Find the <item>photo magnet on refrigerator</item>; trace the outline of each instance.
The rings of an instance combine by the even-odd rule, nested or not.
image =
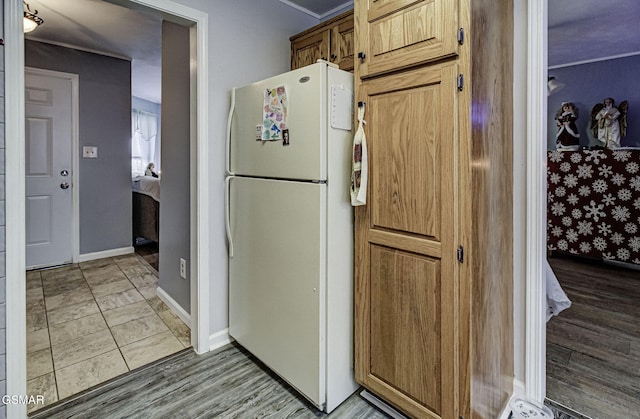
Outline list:
[[[288,146],[289,144],[289,133],[288,129],[286,129],[282,131],[283,145],[284,146]]]

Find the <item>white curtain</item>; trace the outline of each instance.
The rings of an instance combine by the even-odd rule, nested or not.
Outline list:
[[[132,176],[143,175],[149,163],[154,163],[156,172],[160,171],[159,150],[160,146],[158,132],[158,116],[155,114],[134,109],[132,111]]]

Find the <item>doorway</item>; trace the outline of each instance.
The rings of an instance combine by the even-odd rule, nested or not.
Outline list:
[[[638,345],[640,312],[637,306],[639,273],[631,262],[638,262],[637,248],[634,244],[637,226],[633,203],[638,195],[633,186],[633,174],[627,173],[627,165],[634,165],[640,158],[636,150],[593,150],[599,141],[597,130],[591,131],[591,120],[606,97],[613,96],[617,108],[626,99],[635,103],[637,55],[630,47],[638,38],[633,31],[624,30],[624,21],[635,22],[640,11],[635,2],[622,2],[610,13],[604,13],[606,5],[593,3],[580,12],[580,19],[567,19],[567,10],[576,10],[577,3],[568,2],[548,2],[548,38],[547,45],[549,77],[566,84],[559,92],[553,91],[548,96],[548,113],[543,116],[549,133],[542,140],[548,144],[547,168],[548,180],[547,196],[549,235],[549,263],[571,303],[570,307],[546,323],[546,396],[550,404],[591,417],[636,417],[640,407],[636,385],[640,380],[640,364],[632,348]],[[555,152],[556,119],[564,102],[572,102],[575,107],[576,125],[579,136],[580,150]],[[629,131],[621,142],[622,147],[639,145],[633,132]],[[595,218],[586,212],[591,208],[600,208]],[[613,45],[608,43],[605,34],[616,40]],[[583,177],[584,170],[593,172],[592,177]],[[624,20],[614,14],[624,12]],[[564,48],[564,38],[571,49]],[[590,34],[599,34],[591,40]]]
[[[20,141],[8,141],[6,147],[6,194],[11,197],[6,203],[6,235],[12,239],[12,246],[6,250],[6,276],[13,279],[7,282],[6,314],[6,341],[13,343],[7,346],[7,394],[26,394],[25,299],[20,297],[26,295],[25,278],[25,238],[24,139],[24,39],[22,35],[22,5],[15,2],[4,2],[5,32],[5,77],[12,82],[5,85],[5,117],[7,138],[14,138]],[[210,269],[208,259],[203,256],[208,248],[208,236],[196,232],[205,230],[209,223],[209,152],[205,139],[208,133],[207,117],[198,117],[192,132],[192,145],[196,152],[192,154],[191,189],[195,191],[191,199],[191,216],[190,230],[192,234],[191,256],[192,268],[189,277],[191,285],[191,307],[190,320],[192,332],[190,341],[197,353],[209,351],[209,293],[208,282],[201,278],[208,278]],[[188,20],[193,25],[190,29],[192,42],[191,53],[195,64],[193,73],[194,87],[191,103],[194,116],[208,115],[208,69],[205,36],[208,32],[208,15],[169,0],[158,1],[140,0],[125,1],[129,6],[144,7],[164,13],[167,18],[173,17],[183,23]],[[26,405],[6,405],[7,417],[22,417],[26,415]]]
[[[77,72],[81,80],[80,91],[82,111],[80,125],[81,149],[94,148],[94,154],[82,153],[79,176],[81,183],[72,185],[74,190],[80,189],[81,258],[72,260],[77,264],[58,268],[29,272],[27,278],[27,394],[46,394],[46,404],[65,398],[128,371],[190,346],[188,328],[173,311],[176,307],[162,301],[166,295],[160,292],[173,284],[169,274],[163,278],[135,257],[108,255],[118,249],[131,249],[131,220],[132,179],[130,169],[131,153],[126,146],[131,135],[130,112],[130,63],[126,60],[59,46],[26,41],[26,64],[59,70]],[[178,158],[187,168],[164,177],[162,206],[169,225],[174,219],[183,220],[178,234],[166,236],[169,240],[181,238],[186,242],[179,254],[189,261],[189,194],[176,201],[171,195],[173,183],[179,182],[181,191],[189,191],[189,122],[186,130],[169,137],[181,139],[168,142],[167,166]],[[61,124],[59,118],[27,118],[27,129],[26,158],[27,174],[42,147],[48,156],[69,158],[72,147],[59,141],[71,136],[59,136],[51,147],[41,146],[49,131],[56,133]],[[177,40],[151,29],[158,42],[180,45],[182,60],[177,60],[163,48],[164,57],[189,85],[189,28],[182,26],[182,36]],[[181,88],[179,94],[171,96],[175,77],[164,82],[162,98],[178,100],[189,116],[189,89]],[[47,96],[48,91],[34,88],[26,90],[27,112],[36,106],[32,103],[40,96],[65,98],[59,91]],[[110,20],[122,7],[108,5],[101,19]],[[143,222],[153,219],[158,230],[159,218],[157,212],[143,214]],[[50,129],[33,130],[30,126],[41,120],[48,121]],[[119,17],[120,21],[137,22],[144,19],[137,11],[133,17]],[[189,296],[189,282],[176,278],[183,290],[182,295]],[[60,102],[52,102],[49,107],[60,113],[66,108]],[[178,305],[188,310],[189,302],[183,298]],[[165,117],[175,123],[175,112],[168,112]],[[57,265],[72,262],[67,259],[53,263]],[[57,179],[59,168],[55,168],[52,178]],[[170,208],[166,204],[177,201],[176,207]],[[32,206],[27,198],[27,215]],[[179,142],[180,148],[169,148]],[[60,163],[54,159],[50,166]],[[51,188],[57,192],[57,183]]]
[[[549,319],[546,324],[546,396],[548,403],[575,416],[604,417],[635,417],[640,408],[635,383],[640,382],[640,364],[632,349],[639,344],[640,330],[636,327],[640,320],[640,310],[637,306],[639,274],[629,262],[637,259],[634,241],[636,226],[632,204],[640,195],[632,188],[626,168],[629,164],[633,166],[640,156],[637,151],[627,150],[585,150],[549,151],[547,164],[548,180],[548,230],[549,264],[559,284],[572,305]],[[625,80],[629,71],[616,72],[616,68],[630,68],[619,64],[622,58],[607,62],[600,61],[563,68],[562,79],[570,82],[562,92],[549,97],[549,124],[553,123],[553,114],[569,97],[582,105],[578,115],[585,119],[585,104],[594,103],[588,97],[605,96],[615,84],[605,80]],[[596,136],[581,127],[579,133],[584,145],[594,145]],[[580,80],[580,74],[588,74],[600,82],[591,84]],[[606,74],[606,79],[597,77],[599,68],[612,68]],[[590,178],[579,176],[582,170],[594,170]],[[586,212],[591,207],[600,209],[595,218]],[[550,70],[554,75],[562,70]],[[617,185],[615,179],[625,180]],[[602,194],[600,185],[607,189]]]
[[[26,263],[28,269],[59,265],[70,263],[77,258],[78,239],[77,228],[77,186],[78,102],[78,76],[74,74],[31,68],[25,68],[25,129],[26,247]]]

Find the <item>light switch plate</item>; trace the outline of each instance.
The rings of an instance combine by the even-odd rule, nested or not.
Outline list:
[[[98,156],[98,148],[93,146],[83,146],[83,158],[97,158]]]

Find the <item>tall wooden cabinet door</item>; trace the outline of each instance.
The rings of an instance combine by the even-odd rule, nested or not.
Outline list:
[[[339,68],[346,71],[353,71],[354,67],[354,27],[353,15],[332,27],[331,46],[331,61],[339,65]]]
[[[313,64],[319,59],[327,60],[329,59],[330,37],[330,30],[326,30],[294,41],[291,45],[291,70]]]
[[[457,92],[455,84],[457,64],[447,63],[368,80],[360,85],[357,100],[365,102],[365,130],[369,154],[369,186],[366,206],[356,208],[356,378],[362,385],[414,417],[429,418],[457,418],[458,378],[460,344],[458,335],[457,298],[458,281],[456,251],[456,148]]]
[[[362,0],[355,2],[356,39],[358,40],[357,55],[364,54],[363,58],[357,58],[358,74],[362,77],[371,76],[407,67],[445,57],[458,55],[458,0]]]

